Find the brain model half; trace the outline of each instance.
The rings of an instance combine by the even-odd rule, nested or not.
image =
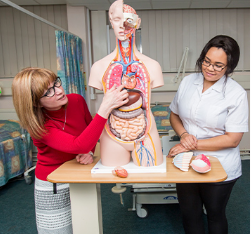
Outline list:
[[[190,162],[193,155],[193,152],[185,152],[183,153],[178,154],[174,157],[173,161],[174,165],[178,168],[183,171],[188,171]]]
[[[194,170],[200,173],[205,173],[210,171],[211,169],[211,165],[209,159],[203,154],[198,155],[190,164]]]

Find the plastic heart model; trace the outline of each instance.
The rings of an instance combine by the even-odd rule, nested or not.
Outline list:
[[[128,175],[128,171],[127,173],[126,169],[123,168],[119,166],[117,168],[116,166],[112,172],[114,176],[115,175],[122,178],[126,178]]]
[[[197,156],[191,163],[192,164],[190,164],[195,171],[201,173],[206,173],[210,171],[211,169],[211,165],[209,159],[203,154],[201,154]]]

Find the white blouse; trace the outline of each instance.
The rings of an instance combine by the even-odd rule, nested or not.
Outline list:
[[[188,133],[193,135],[198,139],[206,139],[225,134],[225,132],[248,132],[248,104],[246,91],[235,81],[228,76],[226,84],[225,81],[225,75],[212,86],[203,93],[202,92],[204,79],[202,73],[195,73],[187,76],[183,79],[175,96],[170,106],[171,111],[179,116],[182,121],[184,127]],[[241,162],[239,146],[235,148],[230,148],[217,151],[194,151],[194,155],[203,154],[217,157],[228,175],[227,181],[237,178],[242,175],[241,166]]]

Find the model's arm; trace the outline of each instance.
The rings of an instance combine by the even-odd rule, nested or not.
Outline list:
[[[151,78],[151,89],[157,88],[163,86],[164,84],[163,75],[162,70],[160,64],[156,61],[151,59],[146,65]]]
[[[91,68],[90,74],[89,81],[88,85],[91,87],[101,90],[103,90],[102,81],[102,79],[103,75],[101,71],[102,71],[101,66],[102,68],[102,65],[99,60],[98,62],[94,63],[92,67]]]

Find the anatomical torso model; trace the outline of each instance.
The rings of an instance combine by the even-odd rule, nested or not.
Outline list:
[[[161,145],[154,118],[151,112],[150,105],[151,89],[164,85],[161,67],[157,62],[142,54],[138,51],[135,45],[135,30],[140,26],[140,19],[133,8],[124,4],[122,0],[117,0],[111,6],[109,10],[109,18],[114,30],[117,42],[116,48],[112,53],[95,63],[92,67],[89,81],[89,85],[105,92],[114,86],[119,86],[123,83],[129,94],[129,102],[125,105],[117,109],[113,110],[109,117],[100,139],[101,163],[106,166],[121,166],[129,163],[132,157],[133,161],[136,165],[145,167],[162,165],[163,159]]]

